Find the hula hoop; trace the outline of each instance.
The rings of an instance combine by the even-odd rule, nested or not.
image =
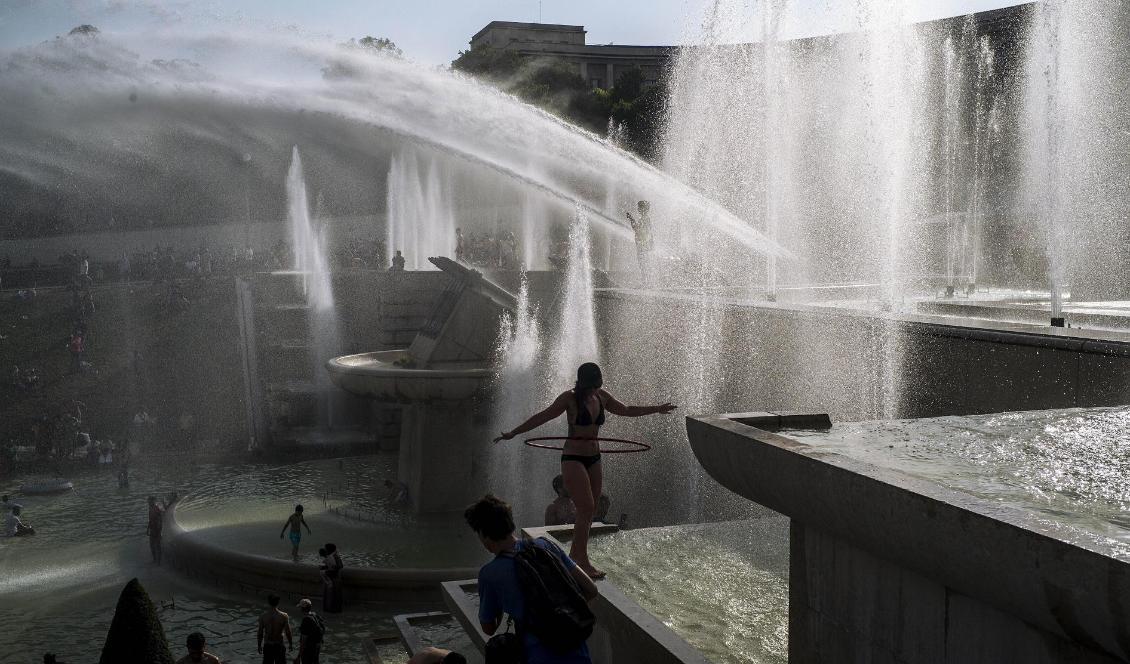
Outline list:
[[[594,440],[604,442],[609,442],[626,444],[633,447],[626,449],[599,450],[601,454],[630,453],[636,453],[648,451],[652,448],[646,443],[624,439],[598,437],[584,440]],[[525,440],[524,445],[535,448],[560,451],[564,451],[564,443],[560,446],[541,444],[537,441],[563,441],[574,440],[573,438],[565,437],[538,437]]]

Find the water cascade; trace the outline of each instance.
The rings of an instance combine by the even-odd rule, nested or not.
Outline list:
[[[575,379],[577,367],[584,362],[599,362],[598,345],[594,315],[590,230],[588,218],[584,211],[578,207],[569,230],[568,253],[565,281],[563,288],[560,311],[560,326],[553,350],[553,365],[556,370],[553,376],[558,384],[569,384]]]
[[[432,256],[454,256],[455,234],[456,224],[451,179],[444,176],[443,166],[437,158],[427,159],[422,172],[416,150],[406,150],[392,157],[387,183],[387,251],[389,262],[397,250],[402,250],[406,270],[434,269],[427,259]]]
[[[311,217],[308,202],[306,185],[299,148],[294,145],[286,182],[287,210],[293,255],[293,269],[298,273],[308,311],[307,320],[309,329],[310,359],[313,364],[314,385],[318,392],[319,425],[334,426],[334,404],[340,399],[322,365],[329,359],[340,354],[341,347],[330,272],[326,252],[327,239],[324,225],[319,226],[316,219]]]

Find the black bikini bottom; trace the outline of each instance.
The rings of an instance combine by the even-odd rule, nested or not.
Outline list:
[[[561,462],[573,461],[582,463],[585,468],[587,469],[601,461],[601,454],[599,453],[592,455],[561,454]]]

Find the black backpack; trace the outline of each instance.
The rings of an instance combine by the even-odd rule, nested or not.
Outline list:
[[[324,640],[326,629],[324,621],[319,615],[312,611],[305,616],[311,619],[316,629],[311,633],[307,635],[307,642],[312,645],[321,644]]]
[[[582,594],[578,585],[557,555],[552,551],[537,545],[535,541],[527,539],[521,549],[507,556],[513,558],[525,605],[525,616],[519,628],[532,634],[549,649],[562,654],[572,651],[581,646],[591,636],[595,623],[595,617]]]

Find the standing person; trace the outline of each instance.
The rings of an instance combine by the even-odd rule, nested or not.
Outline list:
[[[513,430],[501,433],[494,441],[509,440],[518,435],[532,430],[555,419],[563,414],[567,414],[568,434],[561,458],[561,471],[566,489],[576,508],[576,521],[569,555],[591,578],[600,579],[606,575],[592,565],[588,556],[587,545],[597,500],[602,494],[603,477],[600,450],[598,438],[601,426],[605,423],[605,411],[627,417],[639,417],[654,414],[668,414],[677,407],[670,403],[648,406],[625,406],[603,388],[601,369],[594,363],[585,363],[578,368],[576,384],[573,389],[562,393],[547,408],[532,416]]]
[[[465,262],[466,256],[466,240],[461,229],[462,228],[456,228],[456,238],[455,257],[458,262]]]
[[[292,632],[288,614],[279,610],[280,597],[270,593],[267,598],[270,608],[258,618],[257,642],[258,652],[263,655],[262,664],[286,664],[286,657],[288,650],[293,649]],[[286,640],[284,645],[283,639],[284,635]]]
[[[524,585],[517,558],[523,556],[523,568],[532,568],[529,557],[549,561],[557,576],[553,579],[542,577],[543,564],[538,565],[538,582],[543,589],[552,584],[556,592],[542,596],[547,600],[571,595],[580,607],[571,603],[540,607],[554,616],[579,616],[578,610],[598,595],[597,587],[584,571],[559,548],[547,539],[519,540],[514,535],[515,526],[510,505],[492,495],[487,495],[466,509],[465,520],[476,533],[484,547],[496,557],[482,567],[478,576],[479,618],[483,631],[492,636],[501,625],[503,612],[513,619],[522,638],[526,664],[592,664],[586,641],[587,634],[573,635],[571,647],[557,643],[556,649],[543,642],[544,637],[561,638],[566,635],[558,622],[551,625],[537,623],[535,608],[526,603],[538,590]],[[551,615],[542,612],[541,619],[552,619]],[[533,550],[523,551],[531,547],[540,548],[543,554]],[[566,584],[570,589],[561,594],[562,584]]]
[[[294,660],[294,664],[319,664],[320,653],[325,634],[325,625],[323,619],[312,610],[312,604],[311,600],[304,598],[298,602],[297,606],[303,614],[299,629],[300,639],[298,652]]]
[[[324,547],[325,554],[324,558],[325,570],[325,587],[323,595],[323,611],[327,613],[341,613],[343,605],[342,580],[342,572],[344,565],[335,543],[327,543]]]
[[[148,522],[146,531],[149,541],[149,545],[153,561],[156,565],[161,565],[162,559],[162,541],[163,523],[165,512],[164,507],[158,503],[155,496],[151,495],[147,498],[148,506]]]
[[[71,360],[70,369],[70,373],[78,373],[82,371],[82,364],[85,348],[85,338],[81,331],[77,330],[73,332],[68,345]]]
[[[646,274],[646,264],[653,245],[653,240],[651,231],[650,204],[648,200],[640,200],[637,204],[639,219],[635,218],[630,212],[624,212],[630,223],[635,235],[638,261],[641,272]]]
[[[299,547],[301,539],[301,527],[305,526],[308,534],[313,534],[303,516],[303,506],[299,503],[295,508],[294,512],[286,521],[279,538],[282,539],[288,528],[290,529],[289,538],[292,544],[292,558],[297,563],[299,559]]]
[[[178,660],[176,664],[223,664],[221,660],[213,654],[206,652],[206,640],[204,636],[201,632],[194,632],[189,634],[186,640],[187,655]]]

